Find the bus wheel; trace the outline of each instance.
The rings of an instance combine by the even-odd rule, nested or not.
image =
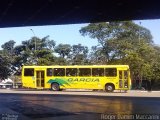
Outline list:
[[[59,84],[55,83],[52,83],[51,85],[51,89],[54,91],[59,91],[60,89]]]
[[[114,90],[114,85],[112,84],[106,84],[105,87],[106,92],[113,92]]]

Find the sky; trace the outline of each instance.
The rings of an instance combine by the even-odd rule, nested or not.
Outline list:
[[[2,28],[0,28],[0,48],[1,50],[1,45],[10,40],[14,40],[16,43],[16,45],[20,45],[22,41],[28,40],[35,35],[36,36],[40,38],[42,38],[48,35],[51,37],[48,37],[52,40],[56,41],[56,45],[61,44],[59,43],[66,44],[71,44],[71,45],[75,44],[79,44],[79,43],[90,48],[93,46],[98,44],[96,39],[91,39],[87,36],[83,37],[79,32],[80,28],[88,25],[87,23],[85,24],[78,24],[60,25],[56,25],[42,26],[38,26],[20,27]],[[140,21],[142,26],[150,30],[153,37],[153,39],[154,43],[160,45],[160,19],[155,19],[157,20],[145,20],[135,21],[135,23],[140,24]]]

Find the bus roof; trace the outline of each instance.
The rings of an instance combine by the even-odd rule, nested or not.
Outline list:
[[[128,68],[130,67],[127,65],[62,65],[64,66],[60,65],[52,65],[50,66],[23,66],[23,68],[78,68],[76,67],[81,68],[89,68],[87,67],[91,68],[89,67],[94,68],[101,68],[105,67],[109,68],[116,67],[116,68],[121,67],[119,68],[123,67]]]

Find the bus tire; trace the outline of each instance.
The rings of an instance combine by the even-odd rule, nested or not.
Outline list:
[[[114,85],[109,83],[110,84],[106,84],[105,87],[106,92],[113,92],[115,88]]]
[[[60,87],[58,83],[52,83],[51,86],[51,90],[55,91],[59,91],[60,89]]]

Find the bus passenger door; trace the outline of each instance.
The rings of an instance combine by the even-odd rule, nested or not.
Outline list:
[[[45,72],[43,71],[36,71],[36,87],[39,88],[44,88],[45,74]]]
[[[119,73],[119,89],[125,90],[129,89],[129,74],[127,70],[120,70]]]

